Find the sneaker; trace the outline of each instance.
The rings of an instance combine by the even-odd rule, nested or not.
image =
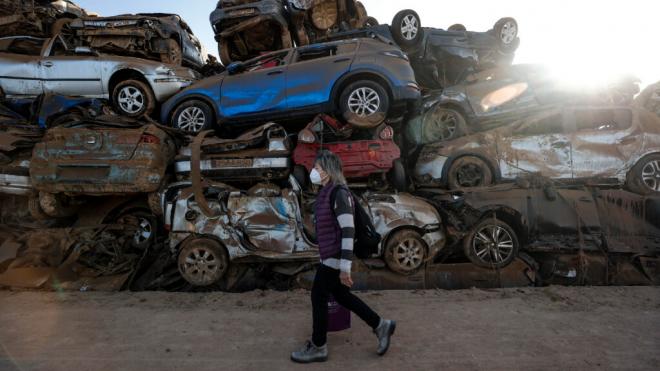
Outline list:
[[[305,345],[301,350],[295,351],[291,353],[291,360],[295,362],[301,363],[322,362],[326,362],[328,355],[327,344],[321,347],[315,346],[311,341],[307,341]]]
[[[396,322],[392,320],[381,320],[380,324],[374,331],[378,339],[378,345],[377,352],[380,356],[384,355],[387,351],[390,345],[390,337],[394,334],[396,326]]]

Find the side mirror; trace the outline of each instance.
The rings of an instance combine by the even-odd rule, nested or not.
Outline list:
[[[98,53],[96,51],[89,47],[83,46],[77,46],[76,48],[75,46],[74,52],[75,54],[92,55],[98,55]]]
[[[234,75],[240,73],[244,71],[244,64],[240,62],[232,62],[227,68],[228,74],[230,75]]]

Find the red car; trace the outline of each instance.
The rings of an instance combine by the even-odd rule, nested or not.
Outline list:
[[[301,184],[305,185],[317,154],[320,149],[327,149],[338,155],[342,159],[345,177],[354,185],[359,185],[359,181],[365,181],[365,185],[378,189],[385,189],[391,184],[395,188],[402,191],[407,188],[407,184],[405,170],[400,158],[401,153],[399,148],[393,140],[394,130],[389,126],[384,124],[378,127],[375,132],[362,131],[353,136],[352,127],[324,114],[319,115],[299,133],[297,146],[293,153],[294,169],[294,175]],[[366,138],[361,138],[366,134]]]

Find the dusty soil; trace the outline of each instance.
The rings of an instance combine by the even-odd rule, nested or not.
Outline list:
[[[551,287],[534,289],[439,291],[397,291],[360,293],[361,297],[384,315],[399,321],[390,352],[383,359],[375,355],[375,339],[367,327],[354,316],[352,329],[329,337],[330,362],[306,367],[294,365],[289,360],[289,352],[309,336],[311,313],[307,292],[253,292],[245,294],[89,293],[0,292],[0,370],[109,370],[368,369],[381,370],[462,369],[514,370],[541,369],[659,369],[660,359],[660,287],[596,287],[586,288]]]

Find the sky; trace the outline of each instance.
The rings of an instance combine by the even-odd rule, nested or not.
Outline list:
[[[564,79],[577,84],[597,83],[619,73],[631,73],[641,78],[644,86],[660,80],[660,48],[657,43],[660,32],[660,3],[656,0],[497,0],[466,0],[458,1],[422,0],[407,0],[404,5],[419,12],[423,26],[434,27],[445,29],[455,23],[462,23],[471,31],[487,31],[501,17],[515,17],[519,23],[521,44],[516,54],[515,63],[538,63],[546,65]],[[105,16],[128,13],[149,12],[164,12],[181,14],[210,54],[217,55],[217,47],[209,21],[209,16],[218,0],[73,0],[89,11],[94,11]],[[390,23],[395,14],[403,9],[401,0],[362,0],[370,15],[375,17],[382,23]]]

